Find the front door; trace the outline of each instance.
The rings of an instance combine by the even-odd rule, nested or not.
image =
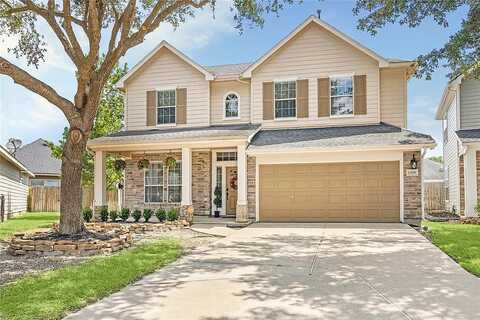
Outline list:
[[[226,214],[229,215],[235,215],[236,213],[237,195],[237,168],[235,167],[226,167]]]

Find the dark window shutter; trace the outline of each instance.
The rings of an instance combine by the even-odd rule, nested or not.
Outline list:
[[[176,89],[176,123],[179,124],[186,124],[187,122],[187,89],[185,88],[180,88]]]
[[[297,117],[300,118],[308,118],[308,107],[309,109],[308,98],[309,93],[308,86],[308,79],[304,79],[302,80],[298,80],[296,81],[297,99]]]
[[[274,119],[273,114],[274,107],[273,86],[273,82],[264,82],[263,85],[263,120],[272,120]]]
[[[355,115],[363,115],[367,114],[367,109],[366,86],[366,75],[355,75],[354,78],[354,111]]]
[[[318,117],[325,117],[330,116],[330,79],[328,78],[319,78],[317,81],[318,106]]]
[[[147,91],[146,104],[146,125],[149,126],[156,126],[157,122],[156,116],[157,112],[156,113],[157,101],[157,92],[155,91]]]

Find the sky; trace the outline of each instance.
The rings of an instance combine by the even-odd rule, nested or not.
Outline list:
[[[199,11],[194,18],[189,19],[177,29],[165,24],[147,37],[144,43],[130,50],[121,61],[132,67],[161,41],[166,40],[201,65],[209,65],[250,62],[260,57],[310,15],[316,15],[319,8],[322,19],[384,57],[412,60],[419,55],[440,47],[447,41],[449,36],[459,29],[464,12],[461,10],[449,16],[449,27],[445,28],[428,19],[419,27],[412,29],[406,26],[388,25],[380,30],[376,37],[356,29],[357,19],[352,12],[354,1],[326,1],[307,0],[301,5],[289,6],[277,16],[270,14],[266,16],[263,28],[258,27],[248,28],[241,34],[235,27],[229,0],[218,0],[214,15],[210,9]],[[10,137],[19,138],[26,144],[40,138],[55,142],[59,140],[67,122],[61,111],[41,97],[16,84],[7,76],[0,76],[0,144],[4,145]],[[428,155],[441,155],[441,123],[435,119],[435,112],[447,80],[448,69],[443,67],[433,74],[432,80],[411,78],[408,85],[408,129],[433,135],[439,146],[434,150],[430,151]],[[75,88],[74,67],[56,39],[44,25],[39,25],[46,35],[47,51],[46,59],[38,69],[27,65],[23,58],[18,59],[6,49],[17,41],[14,37],[0,39],[0,55],[28,71],[53,87],[62,95],[70,99],[74,96]],[[80,39],[82,44],[86,44],[86,39]]]

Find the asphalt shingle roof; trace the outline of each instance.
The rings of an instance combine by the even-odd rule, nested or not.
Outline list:
[[[239,75],[251,65],[251,63],[242,63],[238,64],[229,64],[210,66],[204,66],[205,69],[210,72],[219,77],[224,76],[235,75]]]
[[[423,162],[422,170],[422,175],[425,180],[443,180],[444,178],[444,173],[443,166],[441,163],[434,161],[430,159],[424,159]]]
[[[465,143],[472,142],[479,142],[480,140],[480,129],[471,129],[467,130],[462,130],[456,131],[456,133],[459,138],[462,142],[467,142]]]
[[[46,174],[51,175],[61,175],[61,160],[53,157],[51,154],[51,150],[46,141],[42,139],[38,139],[33,142],[24,146],[17,150],[15,154],[15,158],[25,165],[28,169],[36,175]]]
[[[375,125],[336,127],[295,129],[262,130],[254,136],[248,150],[261,151],[268,151],[274,149],[287,149],[292,150],[304,148],[328,148],[341,147],[374,146],[411,145],[417,145],[434,144],[435,142],[431,136],[418,133],[386,124],[382,123]]]

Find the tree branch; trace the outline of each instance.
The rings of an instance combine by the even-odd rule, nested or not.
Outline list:
[[[72,28],[72,18],[71,13],[70,0],[63,0],[63,26],[65,30],[69,40],[73,48],[73,50],[83,55],[83,51]],[[56,14],[53,7],[51,11],[51,15],[56,15]]]

